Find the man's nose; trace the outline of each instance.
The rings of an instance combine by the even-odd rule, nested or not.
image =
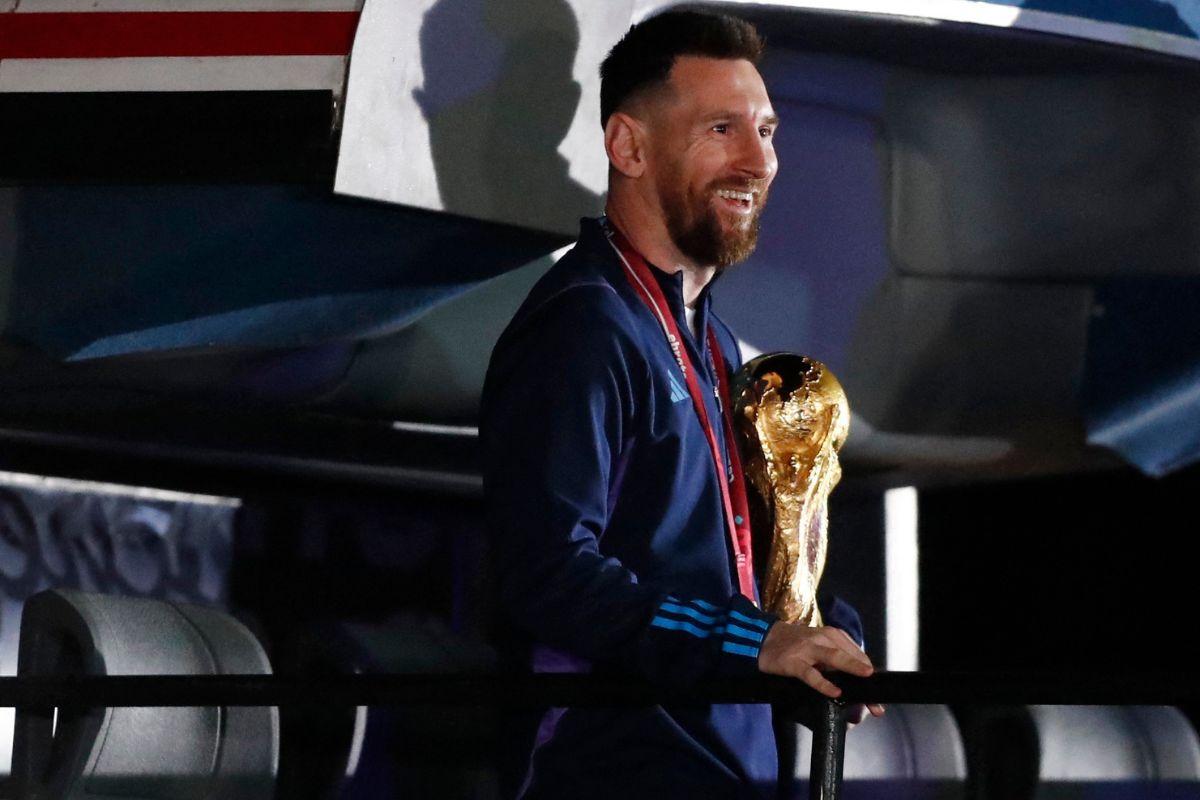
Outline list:
[[[762,137],[755,128],[743,140],[740,144],[737,161],[735,165],[738,170],[748,177],[758,180],[768,180],[773,177],[777,168],[777,160],[770,137]]]

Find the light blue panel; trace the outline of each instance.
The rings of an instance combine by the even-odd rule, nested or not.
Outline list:
[[[1049,12],[1158,31],[1197,39],[1200,29],[1200,4],[1193,0],[987,0],[996,4]]]

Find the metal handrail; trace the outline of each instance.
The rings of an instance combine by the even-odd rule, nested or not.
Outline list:
[[[661,686],[617,676],[586,674],[380,674],[294,678],[280,675],[0,677],[0,707],[43,709],[55,707],[122,707],[404,705],[416,706],[569,707],[641,707],[653,705],[705,705],[715,703],[770,703],[791,713],[814,730],[809,796],[814,800],[837,800],[843,769],[847,709],[858,702],[940,704],[963,702],[1112,705],[1136,705],[1200,703],[1200,676],[1183,672],[1092,674],[989,672],[879,672],[865,679],[840,674],[834,678],[844,691],[840,698],[831,701],[796,680],[767,675],[703,682],[684,688]]]
[[[414,673],[300,677],[280,675],[153,675],[52,677],[38,676],[0,677],[0,707],[36,705],[135,706],[390,705],[444,705],[620,707],[662,704],[759,703],[815,705],[825,698],[796,680],[768,675],[704,681],[683,688],[656,685],[621,676],[568,673],[512,674],[478,672],[451,674]],[[1175,671],[1145,673],[928,672],[879,672],[867,679],[838,674],[831,678],[844,690],[838,704],[871,703],[946,704],[960,702],[1044,704],[1136,705],[1200,703],[1200,674]]]

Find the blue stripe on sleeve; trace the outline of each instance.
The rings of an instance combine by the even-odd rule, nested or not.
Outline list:
[[[719,610],[719,607],[700,599],[693,599],[687,602],[689,602],[697,607],[711,612]]]
[[[711,625],[724,618],[720,616],[711,616],[700,612],[688,607],[667,602],[664,602],[659,609],[660,613],[664,611],[684,615],[703,623]]]
[[[763,620],[755,619],[745,615],[737,611],[731,611],[729,616],[743,623],[759,628],[764,631],[769,628],[769,623]]]
[[[671,630],[679,630],[701,638],[708,638],[714,631],[707,628],[699,628],[689,622],[655,616],[651,623],[652,626]],[[723,632],[719,628],[716,633]]]
[[[757,658],[759,653],[759,648],[726,641],[722,646],[722,651],[738,655]]]
[[[761,643],[764,638],[764,634],[760,632],[740,627],[731,623],[725,628],[729,633],[756,642]]]

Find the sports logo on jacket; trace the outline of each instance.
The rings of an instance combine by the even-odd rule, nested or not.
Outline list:
[[[680,381],[676,376],[672,369],[667,374],[670,385],[670,395],[672,403],[679,403],[689,398],[687,390],[682,385]]]

